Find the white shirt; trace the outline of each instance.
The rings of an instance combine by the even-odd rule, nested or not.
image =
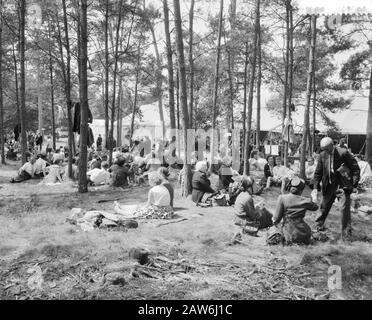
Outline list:
[[[279,166],[274,166],[273,170],[273,174],[274,178],[280,179],[286,177],[288,173],[288,169],[285,166],[281,165]]]
[[[45,171],[47,162],[41,158],[37,159],[34,165],[34,170],[35,174],[39,174],[44,172]]]
[[[364,182],[365,179],[369,177],[372,177],[372,171],[370,166],[368,162],[364,161],[359,161],[358,163],[361,173],[360,171],[361,182]]]
[[[148,196],[148,202],[150,205],[163,206],[170,206],[170,194],[167,188],[161,185],[157,186],[156,186],[151,189],[150,190]]]
[[[20,171],[24,171],[31,175],[32,177],[34,174],[34,166],[29,162],[25,163],[20,169]]]
[[[51,148],[53,148],[53,143],[51,139],[48,139],[46,147],[49,148],[53,149]]]
[[[110,180],[110,173],[104,169],[100,169],[96,168],[92,170],[91,170],[88,172],[87,173],[88,176],[90,176],[90,180],[96,185],[107,184],[109,184]]]
[[[314,175],[316,167],[315,163],[312,165],[311,166],[306,163],[305,174],[306,172],[306,178],[309,179],[313,179],[314,177]]]

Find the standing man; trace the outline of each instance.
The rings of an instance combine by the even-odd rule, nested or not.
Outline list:
[[[100,133],[97,139],[96,145],[97,147],[97,151],[102,151],[102,144],[103,140],[101,135]]]
[[[327,137],[321,140],[320,146],[322,151],[314,174],[314,184],[312,194],[313,199],[317,199],[317,189],[320,182],[322,182],[322,191],[323,197],[321,205],[320,214],[316,221],[318,231],[325,230],[324,223],[337,196],[340,200],[341,220],[342,227],[341,232],[342,238],[346,239],[351,236],[351,213],[350,209],[351,203],[350,194],[356,191],[360,177],[360,169],[356,160],[345,148],[335,147],[331,138]]]

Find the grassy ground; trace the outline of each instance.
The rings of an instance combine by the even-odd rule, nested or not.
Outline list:
[[[147,188],[93,190],[88,194],[80,195],[69,185],[54,188],[38,186],[32,181],[19,185],[1,184],[0,195],[0,299],[344,299],[372,299],[372,252],[371,221],[357,215],[353,215],[354,242],[346,244],[337,240],[340,220],[337,208],[333,209],[329,218],[328,242],[305,247],[296,246],[286,247],[280,246],[270,247],[265,245],[265,232],[261,232],[258,237],[244,236],[242,244],[231,245],[232,236],[237,230],[233,223],[233,208],[219,207],[203,209],[176,195],[177,217],[187,219],[181,222],[163,225],[164,221],[139,221],[139,228],[126,231],[97,230],[86,234],[64,220],[69,217],[71,208],[80,207],[86,209],[113,211],[113,200],[117,199],[126,204],[138,204],[146,202]],[[327,285],[329,265],[339,265],[342,269],[343,290],[329,294]],[[141,247],[149,250],[152,263],[146,266],[141,266],[129,257],[128,253],[132,247]],[[273,190],[263,195],[268,207],[273,211],[279,190]],[[31,290],[35,276],[33,269],[42,271],[40,289]],[[315,215],[309,213],[307,220],[313,227]],[[366,204],[372,195],[365,195],[363,200]],[[2,167],[0,174],[4,178],[3,171],[10,171]],[[103,199],[112,200],[105,203],[97,203]]]

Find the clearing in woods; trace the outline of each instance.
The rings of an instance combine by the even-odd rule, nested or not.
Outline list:
[[[330,240],[324,243],[319,242],[307,247],[266,246],[265,241],[265,232],[260,232],[258,237],[244,236],[241,243],[231,244],[231,238],[237,230],[233,223],[233,209],[228,207],[198,208],[189,200],[181,198],[177,189],[175,204],[178,217],[173,221],[139,220],[139,228],[125,231],[96,230],[91,232],[81,232],[77,227],[66,222],[72,208],[95,209],[113,212],[113,200],[126,204],[143,204],[146,200],[148,188],[136,187],[125,190],[108,188],[93,190],[88,194],[79,195],[70,185],[53,187],[39,186],[34,181],[16,185],[5,183],[15,167],[9,166],[1,169],[0,236],[0,299],[346,299],[372,299],[372,224],[368,218],[353,214],[354,239],[353,243],[342,243],[337,239],[340,222],[337,206],[333,209],[328,221]],[[342,271],[342,291],[330,292],[327,287],[329,265],[339,265]],[[127,255],[132,247],[142,247],[150,252],[150,264],[141,266]],[[280,190],[275,189],[263,195],[268,208],[273,211]],[[315,214],[308,213],[307,220],[313,227]],[[370,194],[362,196],[366,204],[372,198]],[[112,200],[101,204],[101,199]]]

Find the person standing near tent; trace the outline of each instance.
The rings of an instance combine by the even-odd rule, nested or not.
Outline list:
[[[312,194],[313,200],[317,199],[318,185],[322,182],[322,192],[323,196],[321,205],[320,214],[316,221],[317,225],[317,230],[321,231],[325,230],[325,222],[336,198],[339,198],[340,204],[342,224],[341,233],[342,238],[346,240],[350,237],[352,232],[351,227],[351,213],[350,209],[351,205],[351,193],[355,192],[360,178],[360,169],[356,160],[345,148],[335,147],[332,139],[328,137],[321,139],[320,147],[322,151],[314,174],[314,182]]]

